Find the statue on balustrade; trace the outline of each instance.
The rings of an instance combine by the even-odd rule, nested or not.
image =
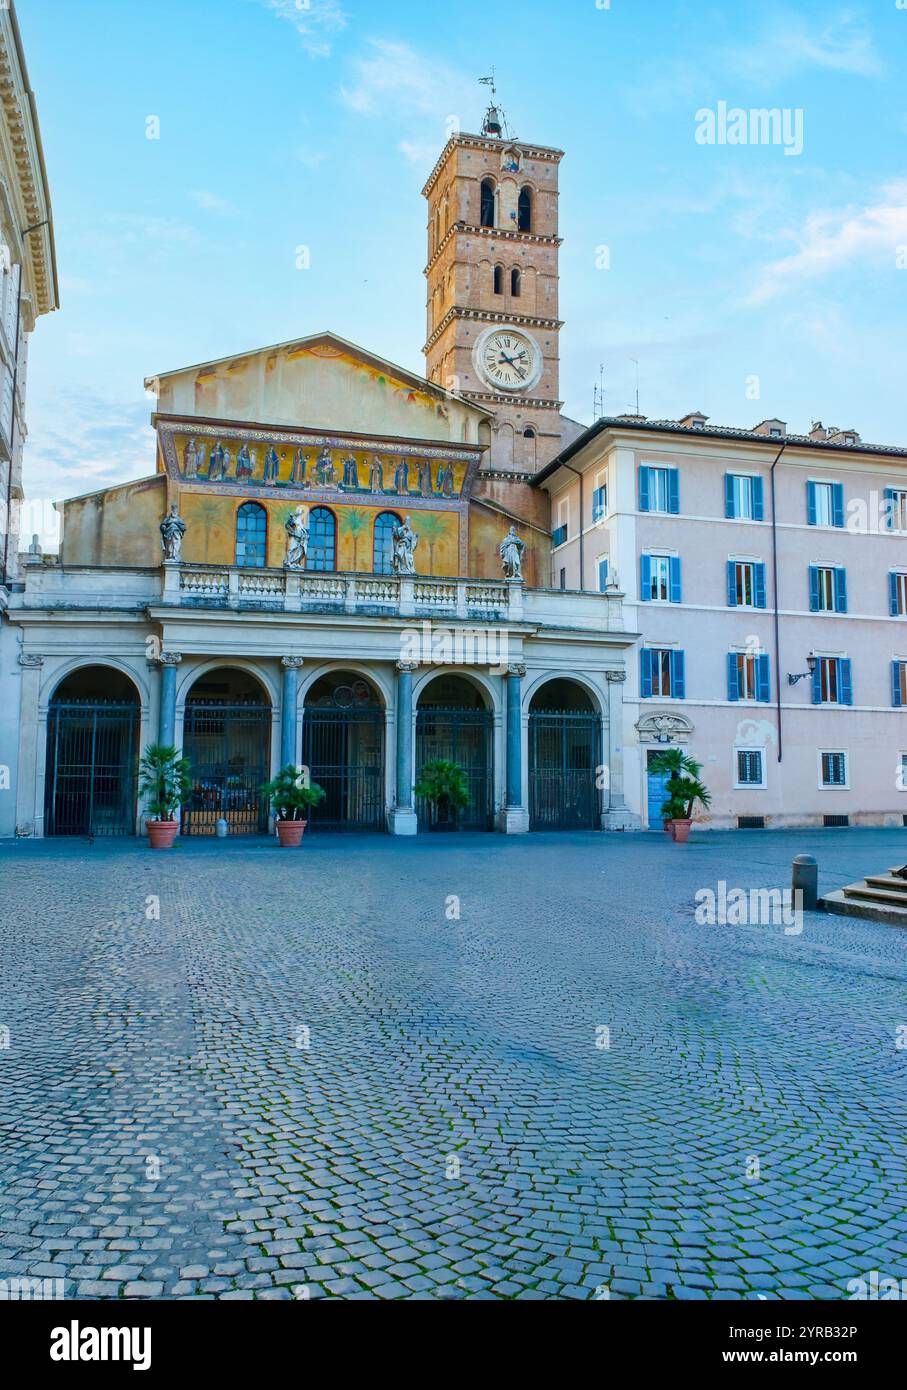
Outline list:
[[[287,546],[284,564],[287,570],[302,570],[306,562],[309,538],[309,530],[307,525],[308,515],[307,509],[300,504],[288,518],[285,524],[287,536]]]
[[[526,546],[512,525],[507,535],[499,546],[501,560],[505,578],[510,581],[523,581],[522,562]]]
[[[414,557],[420,536],[413,530],[410,517],[407,515],[403,524],[393,528],[392,534],[393,544],[392,567],[395,574],[401,576],[416,574]]]
[[[181,552],[183,537],[186,531],[186,522],[180,517],[177,503],[173,503],[168,514],[164,518],[160,524],[161,541],[164,561],[179,561],[181,557]]]

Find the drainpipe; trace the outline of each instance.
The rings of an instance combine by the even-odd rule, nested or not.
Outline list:
[[[583,474],[578,470],[566,463],[562,462],[560,466],[575,474],[579,480],[579,551],[580,573],[580,591],[585,590],[584,550],[584,507]]]
[[[775,662],[776,712],[778,739],[777,761],[781,764],[783,752],[780,650],[780,631],[778,577],[778,554],[776,508],[775,470],[786,449],[785,443],[778,453],[770,468],[770,481],[772,521],[773,591],[773,607]]]

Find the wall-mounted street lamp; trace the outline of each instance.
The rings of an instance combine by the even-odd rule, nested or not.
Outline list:
[[[808,679],[812,677],[816,669],[817,661],[815,654],[811,652],[806,660],[807,667],[807,671],[797,674],[788,674],[788,681],[790,686],[795,686],[801,679]]]

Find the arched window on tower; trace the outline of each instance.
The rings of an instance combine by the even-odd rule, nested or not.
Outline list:
[[[259,503],[250,502],[242,505],[238,510],[236,520],[236,565],[242,567],[252,567],[263,568],[266,564],[267,536],[267,512]]]
[[[326,508],[321,507],[311,510],[309,522],[310,534],[306,568],[315,571],[334,571],[336,567],[336,520],[333,512]]]
[[[503,268],[495,265],[493,273],[493,288],[496,295],[503,295]]]
[[[401,524],[401,519],[397,514],[390,512],[384,512],[379,514],[374,522],[373,573],[387,575],[393,573],[393,529]]]
[[[488,228],[493,228],[495,224],[495,187],[492,179],[487,178],[482,181],[481,188],[480,226]]]
[[[521,291],[521,271],[517,268],[513,268],[511,272],[511,293],[513,297],[520,297]]]
[[[525,187],[520,191],[518,203],[518,230],[522,232],[530,232],[532,228],[533,201],[531,188]]]

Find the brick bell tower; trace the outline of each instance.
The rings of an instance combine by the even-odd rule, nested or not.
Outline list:
[[[486,113],[481,135],[457,133],[448,141],[423,191],[428,204],[428,226],[426,375],[433,381],[480,404],[495,415],[488,467],[500,472],[534,473],[557,455],[561,442],[558,293],[559,268],[558,173],[563,151],[512,139],[495,104]]]

